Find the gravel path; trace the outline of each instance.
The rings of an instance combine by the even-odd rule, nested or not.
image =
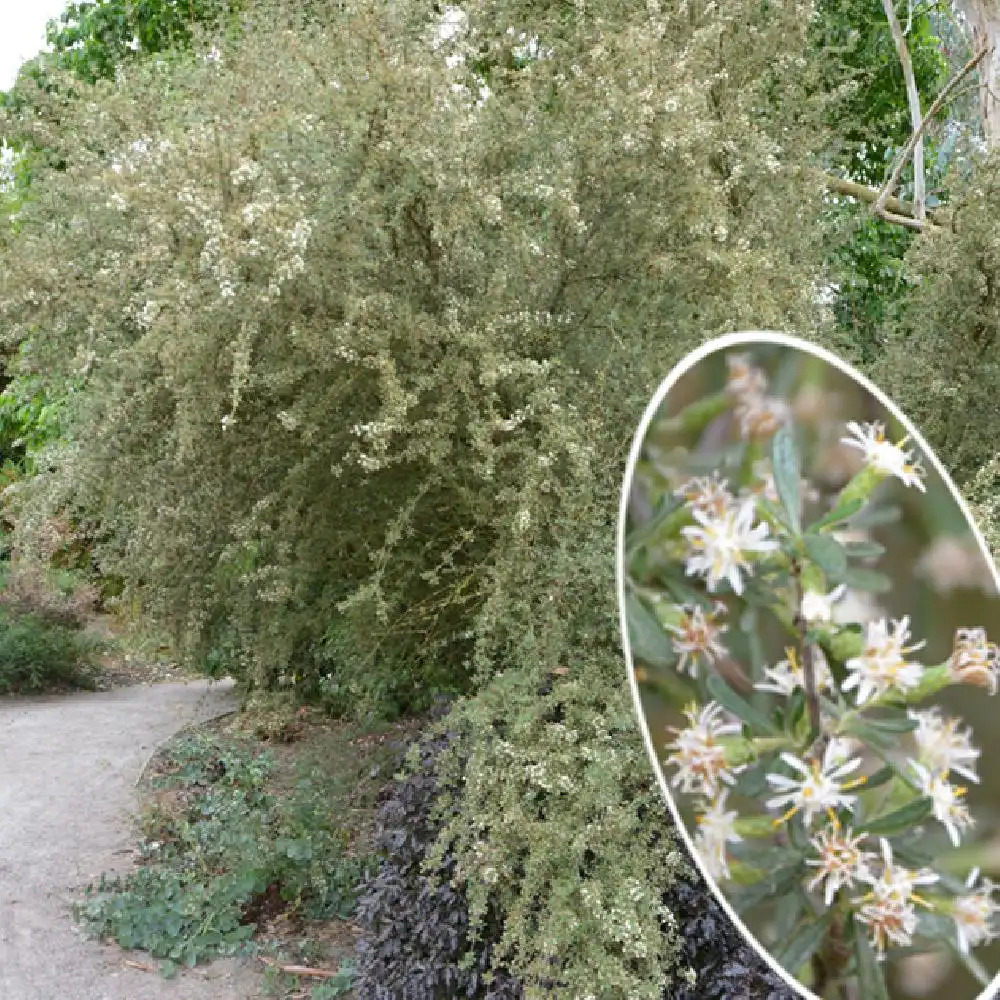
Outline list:
[[[0,701],[0,997],[4,1000],[249,1000],[262,996],[262,977],[248,965],[232,960],[184,972],[174,981],[127,965],[126,959],[142,961],[143,955],[127,956],[117,949],[84,939],[74,923],[69,908],[83,886],[103,871],[128,869],[133,835],[130,818],[137,806],[134,784],[143,765],[158,744],[189,723],[208,719],[236,706],[230,685],[197,681],[168,683],[73,695]]]

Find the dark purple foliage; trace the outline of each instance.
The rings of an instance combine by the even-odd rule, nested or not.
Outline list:
[[[477,947],[471,965],[461,962],[470,945],[468,906],[463,894],[449,885],[455,859],[446,853],[443,865],[432,875],[422,874],[421,865],[439,830],[431,815],[438,794],[437,757],[458,735],[421,740],[419,768],[384,791],[376,822],[375,845],[383,858],[379,871],[363,886],[356,917],[366,933],[359,945],[359,965],[355,988],[361,1000],[521,1000],[522,985],[505,971],[490,975],[491,953],[502,931],[501,915],[491,912],[482,944]],[[700,878],[693,871],[665,893],[665,901],[678,918],[683,940],[681,959],[697,972],[696,984],[673,983],[664,994],[664,1000],[796,1000],[796,996],[743,939]]]

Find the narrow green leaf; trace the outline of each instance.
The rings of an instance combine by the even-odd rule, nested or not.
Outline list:
[[[917,728],[920,721],[903,714],[896,714],[891,716],[875,717],[869,716],[864,717],[867,724],[885,733],[904,734]]]
[[[848,542],[843,545],[848,558],[876,558],[882,556],[886,551],[886,547],[874,542]]]
[[[857,966],[859,993],[865,1000],[889,1000],[885,982],[882,971],[877,961],[867,934],[867,928],[855,919],[854,923],[855,943],[855,953]]]
[[[652,666],[669,666],[674,664],[676,657],[671,643],[656,618],[636,596],[629,594],[626,598],[626,612],[631,650],[634,659],[642,661]]]
[[[898,743],[898,736],[894,734],[888,734],[870,725],[867,720],[859,716],[850,715],[842,725],[842,731],[847,734],[856,736],[877,750],[888,751],[895,749]]]
[[[775,955],[778,962],[794,977],[801,968],[822,945],[828,930],[831,914],[828,910],[820,918],[807,923],[799,929]]]
[[[812,560],[830,577],[835,580],[841,579],[847,570],[847,555],[842,545],[830,535],[807,534],[804,539],[807,552]]]
[[[864,505],[863,499],[857,498],[846,503],[838,505],[807,528],[809,533],[817,533],[825,529],[845,522],[862,509]]]
[[[776,490],[794,533],[798,534],[801,530],[800,517],[801,494],[800,490],[801,474],[801,465],[793,430],[787,425],[783,425],[775,435],[772,444],[772,466]]]
[[[886,835],[902,831],[911,827],[918,823],[931,813],[933,806],[933,801],[930,797],[922,796],[887,814],[861,824],[859,828],[870,834]]]
[[[795,887],[801,875],[803,866],[801,860],[774,870],[766,877],[742,891],[734,901],[734,908],[738,914],[743,914],[762,901],[775,898],[780,898]]]
[[[787,513],[784,508],[774,504],[770,499],[763,495],[759,495],[756,499],[757,505],[767,520],[774,522],[790,532],[793,532],[793,528]]]
[[[896,774],[896,770],[890,765],[886,765],[870,776],[865,785],[865,789],[879,787],[892,779]]]
[[[729,686],[721,676],[714,674],[708,679],[707,688],[713,699],[749,725],[756,734],[778,735],[779,731],[765,714],[747,702]]]

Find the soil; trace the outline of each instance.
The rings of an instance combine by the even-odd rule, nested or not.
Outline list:
[[[72,903],[101,872],[127,871],[131,863],[134,837],[131,818],[137,807],[135,783],[149,757],[163,741],[189,724],[203,721],[237,707],[231,683],[170,681],[91,692],[0,701],[0,997],[21,1000],[250,1000],[264,996],[260,963],[229,960],[183,972],[174,980],[164,980],[148,958],[84,938],[71,916]]]

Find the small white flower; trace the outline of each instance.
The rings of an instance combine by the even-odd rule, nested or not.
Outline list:
[[[739,816],[735,810],[726,811],[725,807],[728,790],[723,790],[695,817],[698,828],[694,841],[697,849],[711,875],[716,878],[730,879],[726,845],[730,842],[740,842],[743,838],[736,832],[735,824]]]
[[[736,499],[728,488],[727,481],[719,477],[717,470],[710,476],[692,478],[675,490],[674,495],[683,499],[688,507],[693,511],[698,511],[718,517],[724,516],[732,507]]]
[[[765,779],[780,793],[766,802],[768,809],[781,809],[791,806],[785,814],[775,821],[775,825],[785,822],[801,810],[805,824],[809,826],[817,814],[826,812],[835,820],[835,810],[845,808],[852,811],[857,797],[846,793],[852,788],[864,783],[864,776],[844,783],[843,779],[857,770],[862,764],[860,757],[841,761],[833,760],[828,746],[822,761],[805,761],[785,751],[779,756],[788,766],[799,772],[802,777],[794,778],[778,774],[768,774]]]
[[[910,452],[903,447],[908,439],[907,435],[898,444],[894,444],[885,438],[885,425],[877,421],[863,425],[853,421],[847,423],[847,428],[853,436],[841,438],[841,443],[859,449],[864,455],[867,464],[885,475],[892,475],[899,479],[907,486],[915,486],[922,491],[926,491],[923,481],[926,474],[919,460],[915,460]]]
[[[928,869],[913,871],[894,864],[891,847],[888,840],[881,838],[883,869],[879,876],[866,879],[871,885],[871,891],[861,898],[852,901],[861,905],[857,915],[861,921],[868,924],[873,936],[873,943],[880,958],[884,956],[886,945],[891,942],[904,947],[910,944],[917,922],[914,904],[930,905],[914,891],[918,886],[933,884],[939,881],[939,876]]]
[[[213,47],[204,57],[206,62],[213,63],[221,62],[222,56],[221,52],[217,47]]]
[[[786,650],[786,659],[781,660],[774,667],[764,667],[765,680],[755,684],[755,689],[780,694],[789,698],[797,689],[805,687],[804,667],[799,663],[795,650],[789,646]],[[820,648],[814,646],[812,651],[814,674],[817,690],[835,691],[835,682],[826,659]]]
[[[830,906],[837,891],[842,887],[853,888],[855,880],[869,881],[872,874],[868,863],[875,856],[870,852],[862,850],[858,845],[864,840],[865,834],[854,835],[850,827],[843,829],[839,823],[825,828],[810,840],[818,855],[818,859],[808,859],[806,864],[820,869],[807,886],[811,892],[824,882],[824,896],[826,907]]]
[[[983,879],[980,891],[961,895],[955,900],[952,915],[955,924],[958,943],[962,952],[968,954],[971,948],[990,941],[999,936],[993,919],[996,913],[1000,912],[1000,907],[992,897],[997,887],[990,879]],[[972,889],[979,877],[979,869],[974,869],[966,882],[966,889]]]
[[[910,765],[917,777],[921,791],[926,796],[932,799],[934,817],[944,825],[954,846],[960,846],[962,831],[972,826],[974,821],[965,803],[961,801],[967,791],[966,788],[953,785],[942,776],[932,773],[928,768],[916,761],[911,761]]]
[[[733,354],[726,357],[728,371],[727,388],[730,393],[738,398],[750,396],[760,396],[767,390],[767,378],[763,371],[752,364],[749,354]]]
[[[735,413],[739,421],[741,435],[744,441],[772,437],[782,425],[788,421],[791,412],[786,402],[781,399],[761,396],[746,396],[736,406]]]
[[[683,729],[670,728],[678,736],[667,748],[674,750],[666,762],[678,769],[670,784],[686,793],[696,792],[710,800],[715,799],[720,789],[720,782],[733,785],[737,769],[727,764],[725,747],[719,742],[722,736],[740,734],[742,727],[738,722],[727,723],[722,720],[722,706],[710,701],[699,712],[695,706],[690,706],[684,711],[690,725]]]
[[[894,621],[891,631],[887,618],[867,624],[866,648],[860,656],[849,659],[846,663],[847,669],[853,673],[842,685],[845,691],[857,686],[857,704],[862,705],[891,690],[906,692],[917,686],[923,675],[923,667],[918,663],[907,660],[905,655],[922,647],[926,643],[922,642],[909,646],[903,645],[909,640],[909,616]]]
[[[833,621],[833,605],[846,593],[846,584],[840,584],[827,594],[811,590],[807,590],[804,594],[801,602],[800,613],[807,623],[828,623]]]
[[[980,750],[972,746],[971,739],[972,732],[969,728],[960,729],[958,719],[943,717],[938,708],[922,710],[910,710],[907,715],[918,723],[913,735],[918,747],[918,759],[934,774],[945,778],[953,770],[972,782],[978,783],[979,779],[973,768],[980,755]]]
[[[714,664],[719,657],[726,656],[727,649],[718,638],[728,627],[724,624],[719,624],[718,620],[726,611],[725,605],[719,601],[712,612],[707,615],[702,607],[684,605],[682,609],[684,616],[680,625],[666,627],[674,636],[672,641],[674,648],[680,655],[677,667],[678,671],[696,678],[700,660],[704,660],[707,664]]]
[[[995,643],[988,641],[985,628],[960,628],[956,632],[953,653],[949,660],[950,673],[955,682],[985,687],[992,696],[997,693],[1000,668],[1000,647]]]
[[[754,527],[755,503],[751,500],[745,500],[735,509],[730,508],[717,518],[699,509],[693,509],[693,515],[700,525],[682,527],[682,533],[688,540],[693,550],[686,562],[686,574],[707,575],[707,587],[711,593],[723,579],[727,580],[735,593],[742,594],[744,585],[741,571],[750,574],[752,570],[746,556],[750,553],[764,553],[778,549],[778,541],[768,538],[769,528],[764,521]]]
[[[465,30],[468,19],[466,13],[460,8],[453,6],[444,7],[438,27],[435,46],[455,39]]]

